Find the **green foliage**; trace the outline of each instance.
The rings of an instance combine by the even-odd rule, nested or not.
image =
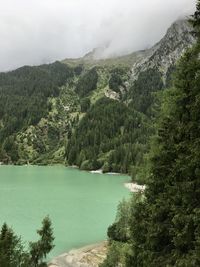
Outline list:
[[[8,228],[8,226],[4,223],[1,230],[0,237],[0,266],[5,267],[10,267],[23,266],[23,265],[25,261],[25,254],[23,251],[22,243],[20,239],[20,238],[17,237],[12,230],[13,229]]]
[[[200,212],[200,167],[199,163],[200,153],[200,136],[199,127],[200,117],[199,113],[200,105],[200,63],[199,59],[200,47],[199,39],[197,44],[191,49],[186,52],[176,67],[176,74],[173,81],[174,87],[163,94],[161,98],[163,102],[160,109],[160,114],[157,118],[155,125],[157,132],[156,136],[151,140],[151,150],[147,156],[148,168],[146,172],[150,178],[146,180],[147,186],[144,195],[140,194],[136,194],[130,205],[130,217],[129,224],[130,236],[129,243],[131,247],[126,256],[126,267],[159,267],[163,266],[170,267],[174,266],[181,267],[191,267],[200,266],[199,254],[200,244],[200,222],[199,218]],[[121,266],[120,257],[121,249],[111,246],[103,266]],[[198,1],[193,23],[198,37],[200,32],[199,23],[199,16],[200,2]],[[116,221],[109,229],[108,233],[111,239],[111,243],[117,242],[112,240],[119,238]],[[134,176],[138,171],[133,169]]]
[[[139,111],[148,115],[151,115],[151,109],[150,109],[153,102],[153,92],[161,90],[163,87],[162,75],[161,74],[157,69],[149,69],[147,70],[139,73],[138,79],[135,81],[130,89],[130,96],[131,96],[134,108]]]
[[[171,65],[168,69],[166,74],[166,78],[165,87],[167,88],[171,88],[173,86],[174,74],[176,70],[176,66],[175,65]]]
[[[107,234],[110,240],[112,240],[122,242],[128,242],[130,238],[130,234],[129,230],[130,224],[129,226],[130,214],[130,202],[125,200],[123,200],[118,206],[117,214],[115,222],[110,226],[109,226]]]
[[[161,73],[156,69],[151,69],[140,73],[138,78],[133,84],[127,94],[124,84],[127,79],[129,70],[124,67],[116,67],[110,70],[110,80],[107,81],[111,89],[121,93],[121,88],[124,88],[123,95],[123,99],[129,99],[126,105],[122,100],[119,102],[104,97],[94,102],[92,101],[93,105],[89,107],[89,96],[81,99],[81,110],[87,112],[77,125],[69,139],[66,150],[66,157],[69,165],[78,165],[81,169],[90,170],[100,168],[105,172],[118,172],[131,174],[133,179],[140,183],[144,183],[147,175],[146,160],[149,157],[146,154],[149,149],[149,138],[154,133],[155,125],[154,121],[161,102],[159,94],[164,87]],[[166,83],[170,84],[174,67],[168,70]]]
[[[113,68],[111,72],[111,76],[109,80],[109,88],[114,91],[118,93],[122,92],[120,91],[120,87],[124,87],[123,82],[124,84],[124,76],[126,77],[128,70],[129,69],[123,68]]]
[[[114,267],[118,266],[125,267],[126,260],[127,256],[127,254],[129,254],[130,249],[130,245],[127,243],[125,243],[114,241],[110,244],[109,249],[107,256],[105,260],[100,266],[101,267]]]
[[[43,259],[45,259],[47,254],[52,250],[54,246],[53,243],[54,238],[53,235],[53,231],[51,226],[51,222],[48,216],[42,221],[42,228],[36,232],[39,234],[40,238],[37,242],[32,242],[30,243],[30,247],[31,263],[33,263],[35,267],[36,266],[42,266],[40,265],[45,263],[43,263]]]
[[[97,169],[102,167],[104,171],[110,171],[126,173],[129,172],[131,166],[136,162],[142,161],[142,153],[145,152],[146,148],[147,135],[149,134],[148,124],[144,116],[128,107],[124,104],[104,97],[96,102],[89,110],[86,115],[82,118],[69,141],[66,152],[68,163],[71,165],[76,165],[86,170]]]
[[[131,204],[131,200],[123,200],[118,206],[117,214],[115,222],[108,228],[108,230],[107,234],[109,238],[109,248],[107,256],[104,262],[101,266],[102,267],[113,266],[111,267],[120,266],[125,266],[127,255],[131,254],[130,249],[130,243],[129,245],[130,237],[130,218]]]
[[[98,76],[98,74],[96,68],[94,67],[82,75],[78,81],[77,86],[76,84],[75,92],[81,97],[87,96],[89,93],[97,88]]]
[[[109,82],[109,88],[117,92],[120,92],[119,88],[122,84],[122,80],[121,79],[119,75],[118,77],[115,73],[113,74],[112,74],[110,79]]]
[[[39,241],[34,243],[30,243],[30,251],[25,251],[20,238],[15,235],[12,229],[11,229],[4,223],[1,230],[0,237],[0,266],[5,267],[38,267],[47,266],[47,264],[43,261],[48,253],[52,250],[53,246],[52,242],[54,241],[51,225],[51,220],[47,217],[42,221],[43,227],[38,232],[41,237]]]
[[[25,130],[17,134],[16,139],[16,143],[18,147],[19,161],[18,159],[17,164],[27,164],[27,163],[40,165],[55,164],[65,164],[65,146],[67,138],[67,135],[70,136],[73,127],[76,123],[76,116],[80,110],[79,101],[78,97],[71,87],[72,86],[68,84],[60,88],[60,94],[58,98],[54,98],[48,99],[52,107],[46,118],[42,118],[38,124],[34,126],[30,126]]]
[[[44,65],[36,67],[30,67],[26,66],[11,72],[4,73],[0,73],[0,116],[1,120],[0,127],[0,139],[2,146],[2,148],[6,153],[11,162],[16,162],[19,157],[16,145],[16,142],[15,138],[18,131],[26,129],[30,125],[36,125],[42,117],[45,117],[52,108],[48,99],[51,97],[57,97],[60,91],[59,87],[63,85],[72,78],[74,74],[73,69],[64,64],[57,62],[49,65]],[[0,158],[0,160],[4,160],[4,158]]]
[[[84,98],[82,99],[81,100],[81,104],[80,102],[81,108],[81,112],[87,112],[89,110],[90,106],[91,102],[90,104],[90,99],[88,98]]]
[[[84,68],[83,64],[80,64],[74,67],[74,72],[77,76],[81,75],[82,71],[83,73]]]
[[[10,162],[16,162],[19,158],[18,150],[17,145],[15,141],[15,137],[13,136],[8,136],[5,140],[2,146],[2,150],[5,152],[6,150],[6,155],[9,159]],[[4,160],[4,155],[3,158]]]
[[[131,220],[132,252],[127,266],[184,266],[191,267],[200,265],[199,256],[199,222],[198,218],[200,209],[199,202],[200,184],[199,169],[200,143],[199,126],[200,92],[199,88],[200,80],[200,65],[198,57],[200,50],[199,42],[195,46],[184,55],[177,67],[176,77],[174,83],[174,94],[170,93],[171,100],[171,107],[169,99],[166,106],[168,112],[163,115],[158,128],[158,134],[155,140],[151,157],[151,167],[149,173],[150,177],[145,194],[145,201],[136,204],[132,210]]]

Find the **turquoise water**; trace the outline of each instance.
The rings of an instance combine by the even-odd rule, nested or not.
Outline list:
[[[112,223],[115,217],[117,205],[120,200],[129,195],[128,189],[124,188],[123,183],[129,180],[128,176],[94,174],[60,166],[45,167],[31,166],[0,166],[0,223],[6,222],[19,235],[26,241],[30,241],[37,240],[36,230],[40,228],[42,219],[48,214],[51,218],[54,230],[55,242],[55,249],[51,252],[50,257],[56,256],[73,248],[77,248],[82,246],[104,240],[106,236],[107,227]]]

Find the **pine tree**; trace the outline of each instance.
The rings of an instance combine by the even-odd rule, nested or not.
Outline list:
[[[132,210],[131,223],[132,245],[132,255],[127,261],[127,266],[143,267],[159,267],[163,266],[170,267],[174,266],[181,267],[191,267],[200,266],[200,181],[200,111],[200,62],[199,58],[200,50],[200,1],[197,2],[197,10],[193,18],[193,23],[198,39],[197,44],[185,54],[178,64],[176,76],[174,83],[176,93],[175,104],[168,115],[166,114],[162,121],[158,130],[158,134],[151,163],[150,176],[145,195],[145,200],[135,204]]]
[[[6,223],[4,223],[1,230],[0,237],[0,266],[5,267],[10,267],[23,266],[22,264],[24,263],[25,257],[26,256],[24,252],[23,253],[23,249],[20,238],[17,237],[12,230],[12,229],[9,228]]]
[[[43,261],[46,257],[46,256],[53,248],[54,247],[53,242],[54,241],[53,232],[51,224],[51,222],[48,216],[44,218],[44,219],[42,222],[42,228],[36,232],[39,234],[40,238],[37,242],[31,242],[30,245],[31,262],[31,264],[32,262],[34,267],[41,266],[42,266],[43,262]]]

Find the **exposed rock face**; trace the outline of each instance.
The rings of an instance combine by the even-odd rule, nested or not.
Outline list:
[[[192,28],[187,20],[179,20],[172,24],[172,25],[168,30],[165,36],[161,40],[161,41],[148,50],[144,51],[144,56],[139,60],[133,64],[132,71],[132,80],[136,80],[140,72],[152,68],[156,68],[162,73],[164,78],[165,78],[167,72],[170,67],[174,65],[184,52],[189,47],[195,42],[195,38],[191,33]]]
[[[119,100],[120,98],[119,93],[116,92],[112,90],[108,89],[106,89],[105,92],[105,96],[111,99],[115,100]]]
[[[128,90],[130,85],[137,79],[140,73],[150,69],[157,69],[162,75],[163,83],[165,83],[167,76],[168,70],[175,65],[179,58],[183,55],[186,50],[194,44],[195,38],[192,34],[192,28],[188,21],[184,19],[175,22],[171,26],[167,31],[164,37],[156,44],[152,48],[145,50],[135,52],[129,55],[116,58],[117,61],[121,60],[121,63],[126,63],[128,62],[131,66],[131,73],[129,81],[127,81],[128,85],[126,88]],[[106,96],[112,99],[117,100],[119,99],[119,95],[111,90],[107,90],[105,93]],[[90,59],[94,58],[96,51],[101,51],[97,49],[90,53]]]
[[[132,53],[128,55],[117,57],[112,57],[112,62],[125,63],[132,64],[133,77],[136,79],[140,71],[143,71],[149,68],[157,67],[165,75],[170,65],[174,65],[178,59],[185,51],[185,50],[195,42],[195,38],[191,33],[192,27],[186,19],[182,19],[175,21],[167,31],[166,35],[156,44],[152,48],[145,50],[137,51]],[[83,62],[95,62],[96,64],[100,63],[104,64],[109,63],[109,58],[105,58],[103,55],[107,47],[96,48],[92,51],[85,55],[82,59]]]
[[[106,47],[96,48],[82,58],[74,61],[75,63],[80,62],[89,64],[94,65],[102,65],[125,64],[131,66],[132,72],[131,81],[136,80],[140,72],[146,71],[148,69],[153,68],[157,68],[163,75],[163,81],[165,82],[166,75],[169,68],[174,65],[187,48],[191,46],[195,41],[195,39],[191,32],[192,28],[187,19],[182,19],[173,23],[163,38],[156,44],[152,48],[145,50],[137,51],[132,53],[128,55],[116,57],[108,58],[103,57]],[[69,61],[65,60],[67,62]]]

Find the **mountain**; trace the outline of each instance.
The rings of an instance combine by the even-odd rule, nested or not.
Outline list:
[[[174,64],[177,60],[182,55],[185,50],[195,42],[195,38],[191,33],[192,27],[186,19],[182,19],[176,21],[170,26],[165,35],[159,42],[149,49],[134,52],[130,54],[123,56],[108,58],[104,56],[107,47],[102,47],[96,48],[81,58],[75,59],[67,59],[63,60],[63,63],[84,64],[88,64],[89,66],[98,65],[109,65],[122,64],[127,65],[139,71],[142,64],[143,68],[146,64],[146,68],[153,67],[155,63],[157,66],[168,65]],[[163,60],[161,62],[159,57]]]
[[[154,131],[152,120],[154,116],[154,104],[157,98],[156,93],[161,91],[170,85],[171,77],[177,61],[187,48],[196,41],[191,34],[191,28],[186,20],[179,20],[170,27],[162,40],[150,49],[136,52],[126,56],[101,59],[104,48],[96,49],[82,58],[78,59],[67,59],[61,62],[35,67],[24,67],[14,71],[0,74],[0,161],[5,163],[26,164],[47,164],[62,163],[79,166],[80,168],[89,170],[101,168],[105,171],[110,171],[135,173],[136,169],[143,163],[145,154],[148,150],[150,137]]]
[[[175,65],[177,61],[189,46],[190,48],[195,41],[194,37],[191,33],[191,26],[187,20],[179,20],[172,24],[172,25],[168,30],[165,36],[161,39],[162,40],[150,49],[145,52],[145,56],[140,60],[134,63],[132,69],[134,79],[137,78],[138,74],[142,71],[152,68],[157,68],[162,74],[166,78],[168,70],[174,65]]]

